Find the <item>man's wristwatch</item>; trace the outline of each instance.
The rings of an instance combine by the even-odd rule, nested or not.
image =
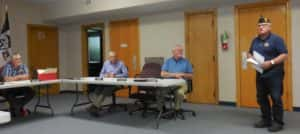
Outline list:
[[[273,60],[271,60],[271,64],[274,65],[275,65],[275,61]]]

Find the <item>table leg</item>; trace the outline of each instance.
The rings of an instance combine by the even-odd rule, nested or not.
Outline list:
[[[88,102],[85,102],[79,103],[79,99],[80,95],[79,86],[77,82],[75,85],[76,86],[75,89],[76,89],[75,93],[76,95],[74,104],[72,105],[71,112],[70,110],[71,115],[74,115],[74,111],[75,107],[77,107],[85,105],[91,104],[92,101],[91,100],[89,96],[86,98],[88,98]]]
[[[156,119],[156,129],[160,128],[159,127],[159,123],[162,116],[163,111],[163,107],[164,103],[163,93],[161,89],[157,88],[156,90],[155,88],[156,95],[157,105],[159,112],[159,113]]]
[[[162,117],[172,114],[176,115],[175,114],[175,110],[172,107],[170,103],[170,110],[166,111],[164,111],[164,108],[163,108],[165,104],[165,97],[171,90],[172,92],[172,87],[167,87],[169,88],[157,88],[156,90],[157,104],[159,112],[159,113],[156,119],[156,129],[160,128],[159,127],[159,123]],[[174,115],[174,119],[176,119],[175,117]]]
[[[46,108],[51,110],[51,115],[54,116],[54,111],[51,105],[49,97],[49,85],[46,85],[46,105],[42,105],[41,102],[41,86],[38,86],[38,100],[36,105],[35,106],[34,110],[35,114],[37,112],[37,108],[39,107],[42,108]]]

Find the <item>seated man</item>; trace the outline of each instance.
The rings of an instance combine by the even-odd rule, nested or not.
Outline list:
[[[127,68],[122,61],[118,60],[116,53],[111,51],[109,54],[108,60],[104,62],[103,67],[100,73],[100,78],[112,78],[119,77],[117,78],[124,77],[128,77],[128,73]],[[96,87],[97,96],[95,100],[91,106],[87,109],[89,113],[93,116],[98,117],[99,115],[98,110],[101,109],[102,103],[104,102],[105,98],[112,95],[113,93],[122,88],[115,86],[102,86],[97,88]]]
[[[191,63],[186,59],[183,56],[183,48],[181,45],[177,45],[176,47],[172,49],[172,51],[173,57],[170,58],[166,60],[162,67],[161,76],[165,78],[169,78],[186,79],[192,79],[192,72],[193,72]],[[175,98],[175,110],[178,111],[180,110],[182,101],[183,101],[185,97],[185,93],[187,90],[187,85],[185,84],[183,84],[177,91]]]
[[[10,106],[10,110],[11,114],[13,117],[18,116],[26,116],[29,114],[29,110],[24,108],[24,105],[28,103],[34,96],[34,91],[29,87],[20,87],[18,88],[12,88],[3,90],[2,93],[8,102]],[[24,80],[28,80],[29,78],[29,73],[28,69],[26,65],[22,64],[21,57],[19,53],[16,53],[12,55],[12,60],[5,65],[3,69],[1,74],[5,82],[14,81]]]

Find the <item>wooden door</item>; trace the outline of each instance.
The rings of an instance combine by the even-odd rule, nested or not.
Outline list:
[[[290,35],[288,32],[288,26],[287,3],[275,3],[264,3],[245,6],[241,6],[236,8],[237,18],[237,50],[237,64],[238,96],[238,105],[246,107],[258,107],[256,99],[256,85],[255,78],[256,74],[255,70],[250,66],[252,65],[247,65],[243,63],[245,59],[245,55],[251,45],[251,41],[257,36],[257,24],[258,18],[262,15],[271,19],[272,25],[272,32],[280,36],[284,39],[288,49],[290,48],[288,37]],[[290,83],[290,55],[287,62],[285,62],[285,71],[286,73],[284,81],[284,94],[283,98],[286,110],[291,108],[291,95]]]
[[[196,103],[213,103],[213,104],[217,103],[217,85],[218,81],[217,74],[217,50],[216,35],[215,12],[211,11],[212,12],[206,12],[190,13],[186,14],[186,43],[187,57],[191,62],[193,66],[193,91],[189,97],[189,101]]]
[[[116,52],[120,60],[124,62],[128,69],[129,75],[129,77],[133,77],[140,71],[139,56],[139,32],[138,28],[139,24],[138,19],[132,19],[130,20],[124,20],[114,21],[110,22],[110,48],[111,50]],[[121,90],[116,94],[119,96],[128,96],[128,90]]]
[[[56,27],[40,25],[28,25],[28,66],[32,77],[33,70],[44,68],[53,67],[58,68],[59,66],[59,62],[58,35],[58,31]],[[59,93],[59,88],[58,84],[56,85],[51,86],[50,93],[54,94],[55,93]]]

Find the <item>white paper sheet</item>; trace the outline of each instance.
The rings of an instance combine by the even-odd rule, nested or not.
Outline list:
[[[262,74],[263,72],[263,67],[262,69],[261,64],[263,64],[265,59],[265,57],[261,55],[261,54],[256,51],[254,51],[253,54],[253,58],[248,58],[247,61],[248,62],[252,64],[253,65],[253,69],[254,67],[258,72]]]

